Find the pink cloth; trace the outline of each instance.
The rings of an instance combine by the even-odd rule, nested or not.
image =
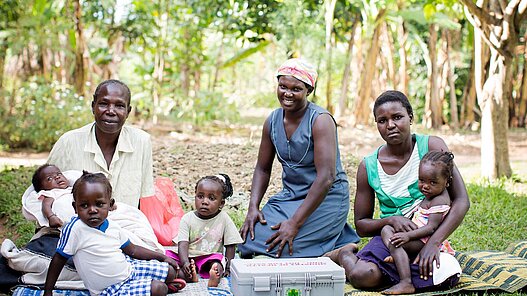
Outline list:
[[[419,206],[413,214],[412,218],[412,222],[413,222],[420,228],[428,224],[429,215],[435,213],[442,213],[442,218],[444,218],[450,209],[450,205],[440,205],[438,206],[434,206],[428,209],[425,209]],[[440,251],[448,253],[454,256],[455,252],[453,249],[448,240],[445,240],[440,247]],[[426,244],[430,237],[421,238],[421,241]]]
[[[209,272],[210,268],[212,265],[213,261],[222,263],[223,268],[225,268],[225,259],[222,253],[213,253],[212,254],[199,256],[195,257],[191,257],[188,259],[193,259],[196,265],[197,271],[201,278],[207,279],[210,277]],[[170,250],[166,250],[165,254],[170,257],[174,259],[180,265],[182,265],[178,254]]]
[[[301,81],[307,84],[314,88],[318,75],[316,69],[310,64],[306,61],[302,59],[298,58],[293,58],[284,62],[279,68],[277,72],[277,77],[287,75],[292,76]]]

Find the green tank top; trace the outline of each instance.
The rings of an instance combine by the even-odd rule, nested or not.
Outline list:
[[[374,191],[379,202],[381,213],[380,218],[383,218],[395,215],[402,215],[402,210],[412,205],[417,200],[422,200],[425,196],[418,190],[418,180],[416,179],[408,188],[410,195],[409,197],[399,197],[395,198],[385,193],[382,189],[378,172],[378,162],[377,160],[379,151],[382,146],[363,159],[367,173],[368,181],[369,184]],[[419,160],[428,152],[428,142],[429,136],[425,135],[413,134],[412,136],[416,143],[416,147],[418,150]]]

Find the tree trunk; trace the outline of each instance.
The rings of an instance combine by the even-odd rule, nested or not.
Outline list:
[[[354,108],[354,125],[361,124],[367,124],[370,117],[371,110],[370,109],[372,84],[376,69],[376,63],[379,50],[379,38],[382,26],[382,18],[384,18],[385,10],[383,9],[377,15],[375,23],[375,28],[370,43],[369,49],[366,55],[366,59],[363,68],[359,89],[359,95]]]
[[[382,30],[380,38],[383,45],[380,50],[382,54],[381,57],[385,62],[386,66],[386,83],[390,86],[389,88],[393,89],[398,83],[396,80],[396,74],[394,62],[393,53],[394,46],[392,41],[390,35],[389,29],[385,22],[382,25]]]
[[[527,46],[525,46],[524,51],[524,58],[523,71],[521,87],[520,92],[521,92],[519,101],[518,112],[518,127],[526,127],[527,113]],[[527,32],[524,36],[524,38],[527,38]]]
[[[4,72],[6,55],[8,46],[5,40],[1,42],[0,43],[0,91],[3,90],[3,84]]]
[[[200,90],[201,88],[201,68],[198,64],[196,68],[194,71],[193,79],[194,81],[194,86],[193,88],[194,92],[194,96],[196,96]]]
[[[344,115],[346,112],[347,106],[346,102],[347,102],[351,73],[351,62],[354,44],[355,35],[359,22],[358,18],[356,18],[353,23],[348,44],[344,66],[344,69],[342,81],[341,90],[339,101],[339,106],[335,113],[335,117],[337,118]]]
[[[442,123],[442,108],[439,93],[440,81],[439,68],[437,60],[437,27],[435,24],[431,24],[429,28],[429,33],[430,33],[428,45],[430,62],[429,75],[429,86],[427,90],[427,94],[425,104],[425,111],[423,119],[423,125],[427,128],[438,128]]]
[[[159,16],[160,34],[157,40],[157,45],[158,47],[155,54],[155,60],[153,76],[153,95],[154,105],[153,116],[152,120],[154,125],[158,123],[158,114],[162,113],[162,110],[159,110],[162,96],[162,88],[164,76],[164,68],[165,64],[164,55],[166,48],[165,40],[167,40],[168,21],[169,1],[164,2],[163,0],[159,0],[159,7],[165,8]]]
[[[461,117],[460,121],[464,127],[469,127],[476,121],[475,116],[476,110],[476,99],[475,76],[475,67],[474,56],[472,56],[471,65],[468,78],[467,77],[467,82],[463,89],[461,101],[462,102],[461,107],[460,113]]]
[[[497,51],[491,49],[491,58],[489,76],[486,81],[483,88],[482,97],[478,98],[482,111],[481,140],[481,162],[482,176],[492,179],[494,179],[504,176],[509,177],[513,174],[509,163],[508,140],[508,99],[512,92],[512,72],[510,59],[499,55]]]
[[[218,82],[220,69],[222,61],[222,57],[224,46],[225,29],[221,31],[221,40],[220,47],[217,54],[215,61],[216,61],[215,66],[213,82],[211,86],[210,88],[208,89],[213,91],[216,89]]]
[[[479,1],[475,3],[470,0],[460,0],[465,6],[465,14],[478,33],[476,41],[483,40],[489,45],[491,53],[487,79],[481,90],[477,87],[478,95],[478,101],[482,111],[481,140],[481,162],[482,176],[492,179],[504,176],[509,177],[513,174],[509,162],[508,141],[508,101],[512,93],[512,60],[514,56],[514,48],[519,42],[517,33],[525,12],[525,0],[504,2],[497,2],[493,0],[489,2]],[[476,61],[476,67],[481,67],[481,61]]]
[[[102,75],[103,79],[118,79],[118,70],[121,59],[122,54],[124,53],[125,39],[120,32],[116,32],[116,33],[109,36],[107,40],[108,46],[111,50],[112,59],[106,64],[102,66],[102,71],[103,71]]]
[[[87,67],[86,46],[84,38],[83,26],[82,19],[82,8],[79,0],[74,0],[74,11],[75,33],[76,40],[75,57],[74,84],[76,90],[78,94],[83,95],[87,97],[85,92],[85,88],[87,76]]]
[[[402,23],[397,26],[397,32],[399,39],[399,48],[398,50],[400,59],[399,72],[399,77],[398,79],[399,83],[397,89],[406,94],[408,94],[408,86],[409,76],[407,72],[407,65],[406,42],[408,38],[408,33],[405,29],[403,20]]]
[[[334,13],[336,2],[336,0],[324,0],[325,8],[325,39],[326,61],[327,74],[326,87],[326,108],[332,115],[334,112],[334,108],[332,102],[332,46],[332,38]]]
[[[458,112],[457,103],[454,74],[455,70],[453,64],[451,60],[450,52],[452,51],[451,44],[451,35],[450,31],[445,29],[444,33],[446,34],[446,45],[447,49],[445,53],[446,53],[446,60],[448,71],[448,75],[450,99],[450,123],[453,128],[457,129],[459,126]]]

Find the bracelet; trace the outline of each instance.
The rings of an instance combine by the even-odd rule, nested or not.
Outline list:
[[[53,215],[50,215],[47,217],[48,221],[51,217],[56,216],[58,215],[55,214],[51,214]]]

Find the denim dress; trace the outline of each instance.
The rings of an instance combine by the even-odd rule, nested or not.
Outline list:
[[[316,119],[320,114],[329,113],[324,109],[312,103],[308,103],[307,109],[298,127],[288,141],[284,126],[284,111],[280,108],[273,111],[270,118],[270,136],[276,152],[276,156],[282,167],[282,177],[283,189],[271,198],[262,209],[267,225],[256,223],[255,228],[255,239],[251,240],[249,235],[245,243],[237,246],[241,257],[245,258],[257,255],[276,256],[278,245],[266,253],[267,246],[264,242],[276,231],[271,229],[272,226],[291,218],[307,196],[308,191],[316,178],[316,169],[314,161],[314,144],[312,134],[312,128]],[[347,217],[350,206],[348,179],[341,163],[337,136],[336,167],[336,177],[324,200],[305,222],[301,227],[293,242],[293,255],[289,256],[289,247],[288,243],[282,251],[281,257],[285,258],[294,257],[318,257],[331,250],[353,242],[358,242],[359,238],[356,233],[347,223]]]

